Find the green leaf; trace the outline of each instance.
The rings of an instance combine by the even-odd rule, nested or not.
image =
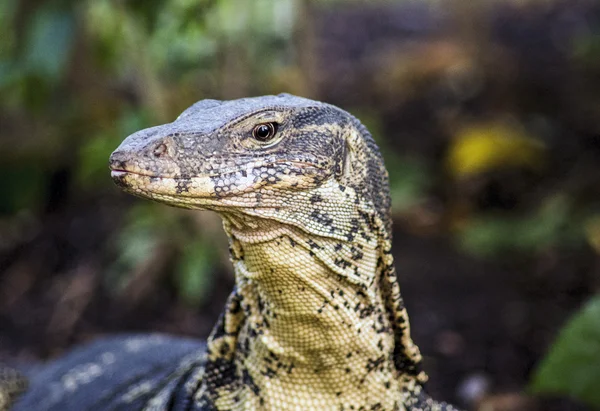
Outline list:
[[[583,309],[575,315],[561,331],[549,353],[539,366],[532,379],[530,389],[535,393],[567,395],[579,400],[595,408],[600,408],[600,392],[598,388],[600,383],[600,294],[585,305]]]

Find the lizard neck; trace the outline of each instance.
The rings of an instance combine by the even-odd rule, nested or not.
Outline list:
[[[243,318],[235,321],[237,334],[233,361],[243,382],[240,389],[246,405],[254,402],[258,408],[280,409],[293,406],[339,409],[342,404],[382,405],[384,409],[397,409],[402,402],[402,391],[416,382],[401,377],[394,363],[395,336],[375,275],[380,259],[377,243],[351,243],[325,238],[310,238],[298,228],[278,224],[249,231],[236,229],[226,221],[225,226],[231,240],[231,255],[236,274],[236,292],[240,308],[234,312],[243,313]],[[301,403],[296,403],[300,397],[289,398],[284,394],[292,389],[305,391],[305,397]],[[355,278],[349,278],[344,270],[350,270]]]

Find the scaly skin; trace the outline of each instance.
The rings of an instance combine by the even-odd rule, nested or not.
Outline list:
[[[410,336],[408,318],[402,302],[391,253],[391,223],[387,173],[381,156],[369,132],[350,114],[334,106],[289,95],[279,95],[228,101],[203,100],[186,110],[175,122],[141,131],[129,136],[110,158],[113,180],[129,193],[178,207],[213,210],[221,215],[230,243],[230,252],[237,284],[205,347],[183,340],[155,336],[152,344],[142,337],[102,341],[49,365],[42,377],[33,377],[30,390],[15,409],[60,410],[142,410],[308,410],[456,410],[452,406],[431,400],[421,388],[427,377],[421,369],[421,356]]]
[[[21,392],[26,390],[28,383],[27,379],[22,374],[15,370],[5,366],[0,366],[0,410],[6,410],[15,400]]]

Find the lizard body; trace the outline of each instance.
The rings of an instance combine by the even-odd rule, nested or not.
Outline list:
[[[421,369],[421,353],[412,341],[391,255],[391,223],[387,173],[378,149],[368,131],[355,117],[334,106],[285,94],[228,101],[203,100],[190,107],[172,123],[144,130],[129,136],[110,157],[113,180],[127,192],[178,207],[213,210],[220,214],[230,243],[230,252],[237,284],[206,344],[162,336],[121,338],[97,342],[47,366],[40,375],[32,377],[30,390],[16,405],[15,410],[63,410],[256,410],[269,409],[454,411],[453,406],[433,401],[422,389],[427,376]]]

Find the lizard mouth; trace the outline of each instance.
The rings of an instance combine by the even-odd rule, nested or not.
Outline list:
[[[148,178],[152,178],[152,176],[139,173],[124,169],[120,168],[116,169],[111,169],[111,177],[114,183],[120,187],[126,190],[130,188],[131,183],[129,181],[131,177],[136,178],[144,177]]]
[[[119,178],[129,173],[128,171],[124,170],[111,170],[111,177],[115,178]]]
[[[132,170],[122,164],[109,164],[112,179],[121,179],[128,175],[132,175],[136,177],[140,177],[175,180],[189,180],[189,177],[165,174],[159,174],[137,169]],[[285,164],[295,168],[297,174],[316,174],[320,168],[315,163],[307,161],[289,160],[279,160],[271,162],[266,162],[258,164],[252,164],[251,168],[266,167]],[[199,177],[212,178],[224,176],[232,176],[238,173],[248,173],[250,164],[231,168],[227,168],[209,173],[204,173]]]
[[[219,200],[222,204],[225,198],[247,197],[250,193],[262,190],[265,186],[270,186],[274,189],[284,187],[294,191],[304,190],[320,184],[322,167],[315,162],[305,159],[290,159],[250,163],[239,166],[220,169],[190,177],[169,173],[154,172],[137,167],[133,167],[125,161],[118,159],[111,159],[110,165],[111,177],[115,184],[131,194],[182,207],[189,208],[207,205],[206,201]]]
[[[166,177],[149,173],[145,173],[141,172],[122,169],[110,169],[112,179],[121,179],[127,176],[141,177],[150,178],[163,178],[178,179],[173,177]]]
[[[138,170],[132,170],[122,164],[116,165],[110,164],[109,166],[111,173],[111,177],[121,177],[129,174],[147,177],[161,177],[152,173]]]

